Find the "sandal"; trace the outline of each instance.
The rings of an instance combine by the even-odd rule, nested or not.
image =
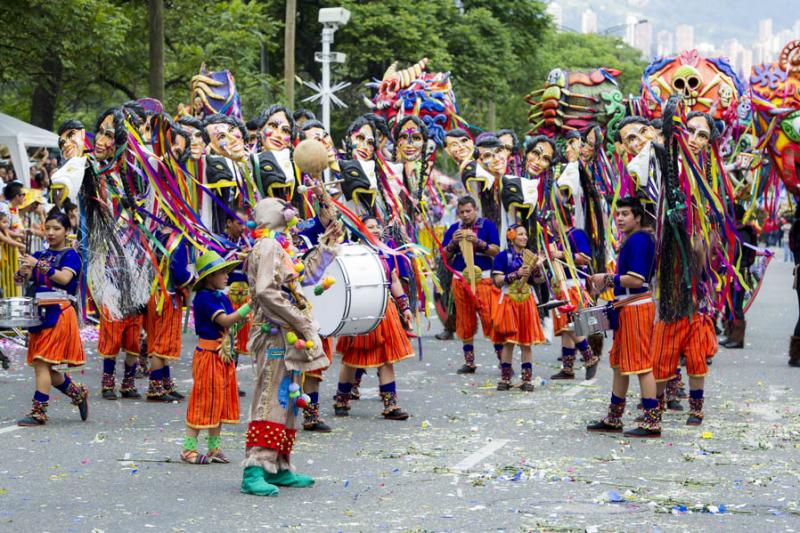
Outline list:
[[[208,456],[201,454],[196,450],[183,450],[180,457],[183,462],[190,464],[203,465],[208,464],[211,462]]]
[[[231,462],[224,454],[221,449],[218,448],[214,450],[209,450],[207,457],[211,463],[218,463],[227,464]]]

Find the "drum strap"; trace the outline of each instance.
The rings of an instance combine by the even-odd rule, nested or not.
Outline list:
[[[630,297],[623,300],[614,302],[611,304],[614,309],[619,309],[624,306],[632,304],[636,302],[652,298],[652,293],[648,292]]]

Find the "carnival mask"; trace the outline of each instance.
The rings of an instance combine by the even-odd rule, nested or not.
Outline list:
[[[330,135],[322,128],[312,127],[304,132],[306,137],[307,138],[316,140],[322,144],[326,149],[328,157],[328,163],[329,165],[333,163],[337,160],[337,154]]]
[[[399,161],[410,162],[418,161],[422,156],[422,151],[424,144],[424,137],[419,128],[413,121],[406,121],[401,125],[397,141],[397,157]]]
[[[114,118],[112,114],[108,114],[102,121],[95,135],[95,141],[94,152],[97,159],[101,161],[110,159],[114,156],[115,148],[115,139]]]
[[[649,128],[647,125],[636,123],[632,123],[624,126],[620,131],[620,136],[622,140],[622,144],[626,152],[632,156],[636,156],[649,140],[650,135]]]
[[[720,104],[723,109],[730,107],[734,97],[734,92],[732,88],[726,83],[722,83],[719,88],[718,93],[720,101]]]
[[[582,143],[580,149],[580,158],[582,162],[586,165],[590,164],[594,160],[595,156],[596,143],[597,141],[595,131],[590,131],[586,138],[585,142]]]
[[[700,116],[697,116],[688,121],[687,125],[688,135],[689,133],[688,141],[689,147],[693,154],[697,156],[705,152],[708,146],[711,136],[711,132],[708,123],[704,117]]]
[[[209,136],[212,149],[215,153],[234,160],[241,160],[245,158],[244,144],[241,132],[237,127],[231,124],[223,123],[214,123],[207,126],[207,131]]]
[[[292,128],[287,116],[282,110],[268,117],[264,126],[261,130],[262,144],[265,150],[279,151],[290,147],[292,136]]]
[[[553,160],[554,154],[552,146],[548,143],[540,142],[526,154],[526,171],[531,176],[539,176],[549,169]]]
[[[206,143],[203,137],[201,130],[185,125],[181,126],[187,131],[190,137],[190,154],[192,159],[197,160],[201,159],[205,152],[206,148]]]
[[[84,151],[85,130],[81,129],[70,129],[63,132],[59,137],[59,146],[65,159],[70,159],[74,157],[79,157],[83,155]]]
[[[474,142],[469,137],[466,136],[462,137],[445,137],[445,152],[459,165],[472,158],[474,151]]]
[[[359,161],[370,160],[373,158],[375,151],[375,138],[372,129],[369,125],[365,124],[350,135],[350,143],[353,148],[352,151],[352,155]]]
[[[186,141],[185,137],[181,135],[176,135],[170,147],[171,154],[175,159],[179,161],[183,161],[187,150]]]

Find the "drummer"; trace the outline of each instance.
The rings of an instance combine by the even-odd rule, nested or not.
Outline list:
[[[44,319],[41,325],[29,329],[27,363],[34,368],[36,384],[31,413],[17,421],[19,426],[38,426],[46,423],[50,389],[54,386],[71,399],[73,405],[77,406],[83,422],[89,417],[88,390],[85,385],[74,383],[68,373],[63,374],[54,369],[58,366],[78,367],[85,363],[85,353],[79,332],[75,303],[82,266],[80,255],[67,244],[67,236],[71,227],[68,217],[60,211],[54,210],[46,217],[45,233],[49,248],[31,255],[22,256],[20,267],[14,279],[19,285],[32,278],[40,306],[45,306]]]
[[[406,420],[410,415],[397,405],[394,363],[415,356],[403,326],[398,309],[407,323],[412,323],[413,318],[408,297],[404,292],[398,273],[398,264],[404,259],[381,253],[381,260],[390,280],[390,293],[394,300],[387,303],[385,315],[375,330],[365,335],[339,337],[336,348],[342,355],[342,365],[340,370],[338,387],[334,407],[336,416],[349,416],[350,393],[357,369],[378,368],[380,394],[384,405],[382,416],[389,420]],[[363,221],[366,228],[376,239],[383,240],[383,228],[375,216],[366,216]]]
[[[499,290],[493,285],[491,274],[493,257],[499,253],[499,233],[496,225],[491,220],[478,216],[476,200],[468,195],[459,199],[457,206],[458,222],[450,226],[445,235],[442,244],[446,253],[446,259],[452,269],[464,275],[460,278],[453,277],[452,288],[458,319],[456,323],[456,335],[462,340],[465,363],[457,372],[461,374],[473,374],[476,370],[473,340],[478,328],[478,317],[480,317],[483,333],[487,339],[491,338],[491,325],[493,307],[499,298]],[[467,264],[460,245],[464,241],[471,243],[473,251],[474,272],[467,272]],[[465,278],[476,277],[476,289],[473,294]],[[502,349],[502,344],[497,345]]]

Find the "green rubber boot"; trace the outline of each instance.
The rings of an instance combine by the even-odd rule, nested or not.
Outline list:
[[[265,480],[266,474],[265,470],[258,466],[249,466],[244,469],[242,484],[240,489],[242,493],[260,496],[276,496],[280,493],[278,487],[269,483]]]
[[[271,484],[281,486],[301,488],[313,486],[315,482],[312,477],[301,474],[297,474],[289,470],[282,470],[275,474],[265,473],[264,479]]]

